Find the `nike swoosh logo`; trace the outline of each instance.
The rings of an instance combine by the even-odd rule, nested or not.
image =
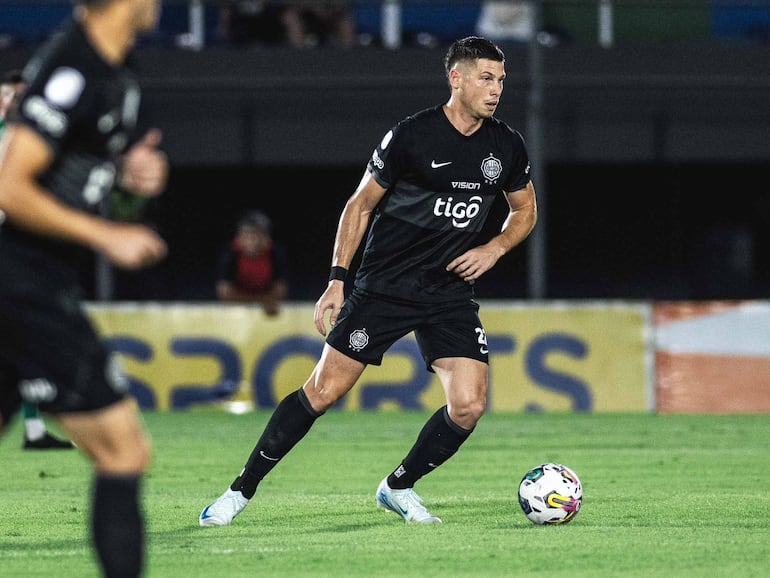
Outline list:
[[[260,449],[259,455],[265,459],[266,459],[270,461],[279,461],[279,458],[275,458],[268,456],[261,450]]]
[[[400,512],[404,516],[406,516],[408,512],[402,508],[396,503],[391,502],[385,494],[381,492],[380,497],[381,501],[386,503],[390,507],[392,511],[396,511]]]
[[[210,517],[208,514],[208,509],[209,511],[210,506],[207,506],[203,511],[200,516],[200,519],[204,520]]]
[[[446,162],[437,163],[434,159],[431,163],[431,168],[435,169],[438,168],[452,164],[452,161]]]

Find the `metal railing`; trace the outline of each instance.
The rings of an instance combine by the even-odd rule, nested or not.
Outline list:
[[[543,16],[543,24],[546,29],[557,27],[566,30],[574,44],[593,44],[608,48],[628,42],[736,41],[770,42],[770,0],[529,0],[530,7],[537,5]],[[451,20],[468,18],[469,11],[460,12],[460,8],[481,8],[484,0],[349,0],[359,26],[376,35],[381,45],[393,50],[403,46],[411,25],[428,26],[435,32],[443,27],[459,25]],[[171,45],[192,50],[203,50],[209,45],[222,0],[163,0],[164,11],[174,15],[162,20],[158,37],[167,40],[170,35],[175,37]],[[14,41],[14,34],[32,43],[45,36],[56,23],[56,18],[72,9],[71,0],[0,0],[0,36],[5,37],[5,47]],[[44,8],[48,13],[39,19],[34,11]],[[271,2],[296,1],[292,0],[267,0]],[[471,21],[466,27],[472,31],[473,25]],[[320,2],[324,0],[306,0],[310,2]],[[428,22],[434,13],[437,17]]]

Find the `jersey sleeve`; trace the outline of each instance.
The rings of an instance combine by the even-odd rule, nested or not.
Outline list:
[[[57,152],[61,149],[68,136],[88,112],[90,105],[90,89],[82,72],[70,66],[59,66],[49,71],[42,71],[32,80],[19,105],[17,120],[37,133]]]
[[[512,137],[513,147],[512,164],[513,170],[511,171],[509,180],[504,185],[503,190],[506,192],[513,192],[523,188],[531,181],[530,170],[530,164],[524,140],[521,134],[517,130],[512,130]]]
[[[404,141],[406,132],[403,121],[389,130],[384,136],[373,152],[367,166],[376,181],[384,188],[388,189],[400,176],[404,165],[402,141]]]

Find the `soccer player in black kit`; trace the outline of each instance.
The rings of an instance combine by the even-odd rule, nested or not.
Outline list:
[[[375,495],[376,505],[399,515],[408,523],[441,523],[441,519],[428,511],[413,488],[416,482],[448,460],[471,434],[485,410],[488,379],[488,349],[472,284],[529,235],[536,221],[536,198],[522,135],[493,116],[501,97],[505,75],[503,52],[484,38],[468,37],[452,43],[445,57],[445,69],[451,94],[447,103],[410,115],[388,131],[374,151],[360,183],[344,207],[337,227],[329,285],[315,305],[314,323],[326,340],[320,359],[304,385],[280,401],[240,474],[217,500],[205,507],[199,516],[200,526],[227,526],[244,509],[255,494],[258,484],[309,430],[316,420],[351,389],[369,364],[379,365],[386,350],[401,337],[413,331],[429,372],[436,372],[445,392],[446,404],[430,417],[402,462],[380,482]],[[510,210],[500,233],[483,242],[482,228],[498,195],[505,196]],[[368,228],[368,235],[351,294],[345,300],[344,287],[347,271]],[[329,309],[331,329],[327,336],[325,316]]]
[[[115,185],[144,196],[155,196],[164,190],[168,172],[167,156],[158,148],[161,136],[157,129],[140,134],[137,125],[141,94],[136,76],[124,65],[139,33],[155,28],[159,15],[160,0],[82,0],[74,9],[73,16],[29,61],[23,73],[27,88],[6,126],[0,145],[0,211],[3,221],[0,231],[0,430],[5,429],[23,401],[37,403],[42,410],[53,416],[90,461],[94,472],[91,499],[91,536],[102,573],[108,577],[135,577],[143,572],[145,540],[143,515],[140,504],[140,484],[151,458],[151,450],[124,375],[82,309],[79,267],[83,257],[93,250],[101,253],[117,266],[134,269],[153,264],[165,256],[167,245],[153,230],[140,224],[115,222],[98,216],[98,204]]]
[[[23,450],[47,450],[74,449],[74,445],[68,440],[62,440],[50,433],[36,405],[28,402],[22,402],[22,411],[24,430],[24,440],[22,446]],[[20,70],[12,69],[0,76],[0,136],[1,136],[6,117],[15,106],[20,96],[25,88],[25,84]]]

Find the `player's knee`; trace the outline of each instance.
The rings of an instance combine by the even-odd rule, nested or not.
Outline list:
[[[317,372],[313,372],[302,388],[308,401],[314,410],[319,413],[327,412],[352,386],[340,382],[338,375],[330,378],[327,371],[322,375]]]
[[[100,472],[117,475],[140,475],[146,473],[152,461],[152,451],[149,439],[143,435],[139,435],[126,442],[116,446],[100,448],[93,452],[93,460],[95,469]]]
[[[473,429],[484,414],[486,410],[486,399],[483,398],[465,400],[463,403],[459,403],[449,406],[449,416],[456,424],[465,429]]]
[[[486,403],[482,401],[477,401],[467,407],[465,414],[465,419],[466,423],[472,423],[473,425],[466,429],[471,429],[474,427],[484,414],[486,409]]]
[[[312,387],[305,387],[304,391],[309,402],[312,408],[319,414],[327,411],[333,406],[340,397],[334,388],[326,387],[319,383],[315,383]]]

